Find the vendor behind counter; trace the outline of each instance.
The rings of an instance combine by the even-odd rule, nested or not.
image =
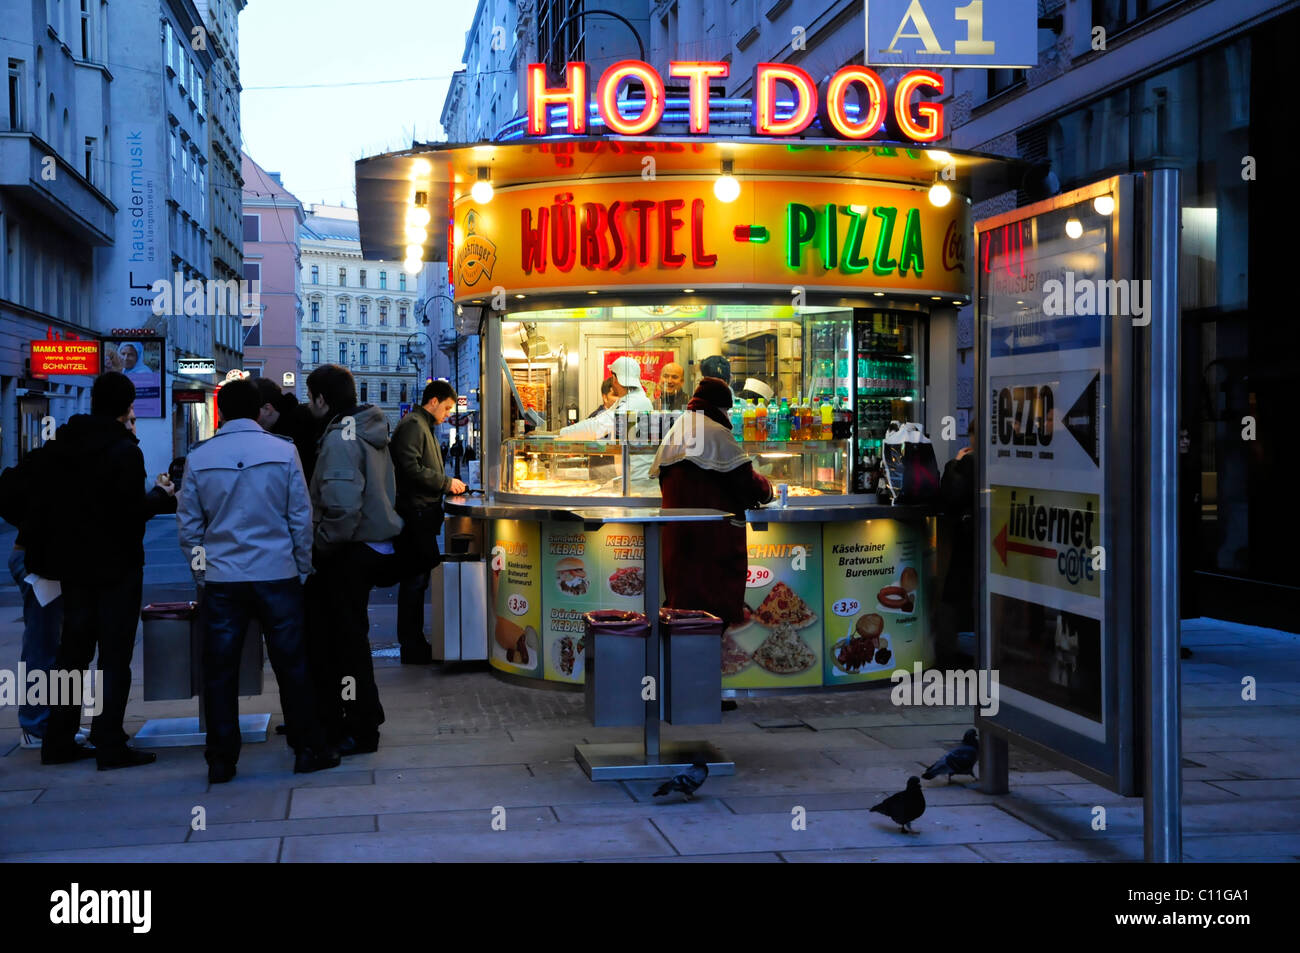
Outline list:
[[[654,408],[642,385],[640,364],[633,358],[624,356],[617,359],[611,364],[611,375],[614,381],[613,388],[618,400],[611,406],[586,419],[562,428],[559,432],[560,439],[585,440],[605,440],[613,438],[616,432],[616,415],[652,412]]]

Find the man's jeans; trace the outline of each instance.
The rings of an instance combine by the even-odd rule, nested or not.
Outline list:
[[[303,590],[298,578],[268,582],[207,582],[203,595],[203,667],[207,729],[207,762],[233,765],[237,762],[241,745],[238,717],[238,678],[244,640],[252,617],[261,623],[270,660],[278,684],[289,744],[295,750],[323,751],[324,739],[316,713],[312,686],[309,679],[304,639]]]
[[[400,581],[398,593],[397,630],[400,643],[404,651],[421,651],[427,647],[428,642],[424,634],[424,612],[430,580],[430,572],[425,572],[403,577]]]
[[[98,663],[102,680],[103,710],[94,718],[89,741],[98,749],[109,752],[123,748],[128,738],[122,727],[131,684],[131,663],[140,615],[142,587],[142,569],[137,569],[120,580],[102,583],[63,583],[64,623],[55,668],[65,671],[88,671],[98,649]],[[81,715],[81,704],[52,706],[42,751],[60,753],[73,746]]]
[[[22,593],[24,629],[21,650],[21,659],[28,673],[36,671],[51,672],[55,664],[63,620],[63,600],[61,595],[45,606],[41,606],[31,585],[22,580],[27,575],[24,550],[14,548],[9,558],[8,567],[11,575]],[[18,714],[20,727],[35,737],[44,737],[49,717],[49,707],[42,705],[20,705]]]
[[[385,718],[374,676],[369,633],[368,599],[377,579],[390,575],[398,557],[379,554],[363,543],[349,542],[328,556],[316,555],[316,570],[307,583],[308,653],[318,708],[328,742],[335,745],[348,735],[363,743],[375,738]]]

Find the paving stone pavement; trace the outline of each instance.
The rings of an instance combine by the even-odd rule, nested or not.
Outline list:
[[[972,710],[895,708],[885,690],[745,699],[716,726],[664,728],[664,738],[710,737],[738,762],[735,776],[710,778],[696,801],[652,799],[653,782],[589,782],[573,759],[575,743],[639,739],[637,729],[593,728],[585,718],[582,695],[505,685],[481,666],[411,667],[378,657],[376,674],[388,718],[377,753],[347,759],[339,769],[304,776],[291,774],[292,759],[281,738],[245,746],[233,783],[209,787],[201,749],[161,749],[155,766],[100,774],[92,763],[42,768],[38,752],[19,749],[16,709],[0,707],[0,861],[318,862],[323,861],[938,862],[1099,862],[1142,859],[1141,800],[1124,798],[1013,748],[1010,794],[990,797],[971,784],[926,783],[927,812],[908,835],[868,808],[958,741],[972,721]],[[1189,861],[1300,860],[1300,636],[1194,620],[1183,631],[1195,657],[1183,663],[1185,855]],[[139,644],[127,731],[151,718],[193,715],[197,702],[143,702]],[[0,599],[0,666],[16,666],[21,635],[20,610]],[[373,644],[391,643],[394,609],[391,591],[372,600]],[[266,667],[264,695],[241,700],[241,711],[280,713],[273,674]],[[1259,679],[1257,701],[1241,700],[1241,678]],[[1107,808],[1107,830],[1092,830],[1095,806]],[[806,811],[806,830],[794,830],[791,821],[798,806]],[[204,808],[204,829],[193,830],[195,807]],[[505,830],[493,830],[493,816],[504,816]]]

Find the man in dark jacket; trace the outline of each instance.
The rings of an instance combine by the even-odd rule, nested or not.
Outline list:
[[[438,558],[436,539],[443,519],[441,499],[445,493],[462,494],[467,489],[463,482],[445,473],[442,455],[434,428],[443,423],[456,406],[456,393],[448,381],[436,380],[425,386],[421,403],[405,416],[394,431],[390,444],[397,480],[397,509],[410,539],[408,549],[422,553],[433,566]],[[428,570],[421,570],[400,580],[398,603],[398,631],[401,648],[401,661],[405,664],[429,664],[432,660],[431,650],[424,636],[424,603],[430,576]]]
[[[153,513],[143,457],[133,432],[135,387],[125,375],[111,371],[98,377],[91,390],[91,415],[76,415],[59,428],[44,457],[44,488],[40,496],[37,528],[26,542],[29,571],[61,582],[64,605],[63,631],[55,668],[62,671],[88,671],[98,648],[103,711],[94,718],[90,739],[100,770],[143,765],[154,762],[156,755],[130,748],[122,725],[131,683],[130,668],[141,602],[145,522]],[[74,702],[52,708],[42,747],[42,764],[60,764],[90,756],[74,742],[82,707]]]

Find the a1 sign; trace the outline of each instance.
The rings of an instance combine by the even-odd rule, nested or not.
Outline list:
[[[929,67],[1031,68],[1037,65],[1038,47],[1038,0],[864,0],[866,66]]]
[[[748,567],[747,573],[746,584],[747,588],[762,588],[771,584],[773,580],[773,575],[772,570],[764,566],[758,565],[752,565]]]

